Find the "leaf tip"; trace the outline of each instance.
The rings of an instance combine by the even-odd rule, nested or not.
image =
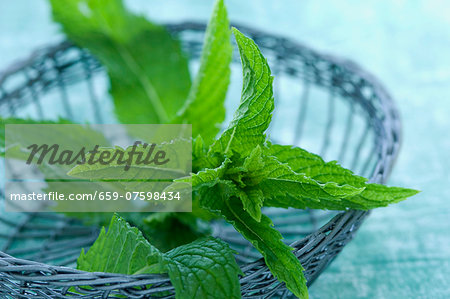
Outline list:
[[[243,34],[236,28],[237,27],[231,26],[231,30],[232,32],[235,36],[239,34]]]
[[[406,194],[405,198],[406,197],[408,198],[414,196],[422,192],[421,190],[412,189],[406,188],[404,188],[404,191]]]

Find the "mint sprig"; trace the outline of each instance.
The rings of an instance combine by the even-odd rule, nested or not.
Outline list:
[[[226,9],[222,0],[217,1],[207,29],[198,72],[191,86],[187,60],[181,49],[181,44],[164,28],[127,11],[120,0],[73,0],[63,1],[51,0],[54,19],[59,22],[70,39],[79,46],[88,49],[106,67],[118,119],[124,123],[193,123],[194,138],[192,144],[192,175],[175,181],[169,188],[189,181],[193,188],[193,213],[188,216],[171,213],[135,217],[145,235],[118,216],[113,216],[108,231],[103,228],[97,240],[87,253],[83,251],[78,260],[78,268],[87,271],[101,271],[128,274],[155,273],[168,273],[178,298],[241,298],[238,276],[242,274],[233,257],[233,253],[223,241],[209,237],[199,239],[172,249],[172,244],[158,244],[158,249],[146,239],[156,239],[159,229],[164,229],[162,241],[170,238],[175,232],[168,223],[183,224],[183,229],[176,231],[187,236],[186,240],[173,242],[178,245],[204,235],[207,230],[198,231],[200,226],[196,219],[210,220],[220,216],[230,223],[260,252],[273,275],[298,297],[309,298],[302,266],[263,211],[263,207],[342,210],[351,209],[366,210],[398,202],[416,194],[416,190],[374,184],[333,162],[326,162],[320,157],[297,147],[272,144],[266,135],[274,107],[273,82],[269,65],[256,44],[237,30],[233,29],[241,60],[243,72],[243,84],[240,104],[231,122],[219,137],[215,139],[225,118],[224,102],[230,78],[231,46],[229,24]],[[69,175],[92,179],[104,177],[123,178],[124,172],[116,165],[77,167],[70,171]],[[152,168],[135,168],[132,164],[128,176],[153,176]],[[145,182],[126,186],[130,189],[146,190]],[[4,145],[4,135],[0,135],[0,150]],[[11,118],[10,122],[22,122]]]
[[[0,156],[4,156],[5,154],[5,125],[8,124],[70,124],[73,123],[63,118],[59,118],[58,120],[44,120],[38,121],[31,119],[25,119],[12,117],[6,118],[0,117]],[[17,140],[14,141],[18,142],[20,141],[20,139],[27,140],[28,143],[30,141],[26,139],[29,136],[17,136]]]
[[[244,80],[240,106],[229,126],[222,134],[207,150],[202,142],[195,147],[199,153],[196,155],[205,157],[196,159],[197,165],[202,170],[192,175],[191,182],[201,206],[222,216],[230,223],[261,252],[271,272],[297,296],[303,298],[307,298],[306,281],[302,273],[303,269],[289,248],[281,242],[281,237],[271,226],[271,222],[261,211],[262,206],[306,209],[304,208],[343,210],[350,208],[364,210],[371,208],[384,206],[404,199],[418,192],[413,190],[366,183],[366,179],[355,175],[334,162],[326,163],[319,157],[297,148],[270,144],[265,134],[271,119],[274,103],[270,70],[266,60],[252,40],[246,37],[236,29],[233,29],[241,56]]]
[[[197,172],[190,177],[176,180],[191,182],[194,192],[194,203],[198,202],[201,208],[223,218],[229,222],[260,251],[273,275],[286,284],[287,288],[300,298],[307,298],[306,281],[303,274],[303,268],[290,247],[283,243],[281,234],[273,228],[270,219],[262,213],[262,206],[305,209],[305,208],[343,210],[351,208],[363,210],[387,205],[415,194],[415,190],[389,187],[375,184],[367,184],[366,180],[341,167],[335,162],[325,163],[321,158],[302,149],[288,146],[276,145],[269,142],[265,133],[269,125],[274,105],[272,86],[272,79],[267,61],[252,40],[246,37],[236,29],[233,29],[240,52],[243,69],[244,81],[240,106],[228,128],[209,147],[203,140],[201,135],[195,138],[193,146],[194,168]]]

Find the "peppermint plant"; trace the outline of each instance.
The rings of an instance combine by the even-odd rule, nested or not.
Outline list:
[[[193,213],[168,213],[107,215],[111,220],[107,231],[103,228],[97,240],[87,252],[82,251],[77,264],[80,270],[132,274],[166,273],[174,286],[177,298],[241,298],[239,278],[243,275],[229,246],[219,239],[209,236],[208,221],[221,218],[227,221],[260,252],[272,274],[298,298],[309,298],[302,265],[264,212],[264,207],[340,210],[368,210],[396,203],[416,194],[417,190],[368,183],[366,179],[339,165],[336,161],[326,162],[319,156],[298,147],[274,144],[265,135],[274,111],[273,78],[268,64],[255,42],[235,28],[230,29],[226,9],[222,0],[217,1],[207,28],[198,72],[192,81],[190,77],[187,58],[182,50],[181,43],[164,28],[126,10],[120,0],[70,0],[64,1],[50,0],[55,20],[60,23],[68,38],[81,47],[88,49],[105,67],[110,81],[110,93],[114,102],[118,119],[124,123],[191,123],[193,127],[192,175],[173,181],[192,183],[193,197]],[[230,66],[233,48],[230,38],[233,33],[242,63],[243,83],[240,104],[233,118],[224,131],[219,131],[225,117],[224,103],[230,78]],[[86,179],[94,178],[96,169],[112,173],[119,170],[109,165],[101,165],[93,169],[77,166],[67,173]],[[25,122],[17,119],[3,119],[2,123]],[[0,146],[4,145],[4,134],[0,139]]]

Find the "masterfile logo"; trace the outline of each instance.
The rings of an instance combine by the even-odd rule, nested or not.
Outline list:
[[[46,144],[39,145],[33,144],[27,147],[31,152],[25,164],[32,164],[37,155],[38,158],[36,164],[40,166],[48,154],[49,155],[48,164],[53,165],[57,164],[62,165],[69,165],[74,164],[81,165],[85,164],[94,165],[98,163],[102,165],[109,165],[115,162],[118,165],[124,165],[124,171],[128,171],[133,163],[136,165],[163,165],[171,161],[166,156],[165,150],[157,150],[155,154],[156,143],[150,144],[136,141],[129,151],[118,148],[112,150],[108,149],[100,149],[100,145],[95,145],[93,149],[88,152],[84,146],[76,153],[70,150],[64,150],[60,151],[60,146],[57,144],[50,145]],[[87,159],[87,153],[89,156]]]

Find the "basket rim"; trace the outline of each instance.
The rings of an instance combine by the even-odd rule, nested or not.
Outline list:
[[[290,47],[299,49],[321,59],[335,64],[369,82],[380,101],[384,116],[380,121],[383,132],[383,138],[390,145],[381,147],[380,158],[373,172],[369,178],[369,182],[385,184],[391,172],[399,153],[401,142],[401,122],[398,110],[390,95],[377,78],[354,62],[349,59],[315,50],[301,43],[279,34],[274,34],[234,23],[232,25],[239,28],[245,33],[250,32],[254,35],[268,36],[276,38],[280,43],[286,43]],[[143,280],[148,281],[158,277],[158,283],[163,278],[170,282],[167,275],[161,274],[150,274],[130,275],[102,272],[89,272],[62,266],[55,266],[30,260],[16,258],[0,251],[0,272],[5,273],[23,271],[28,266],[39,267],[42,276],[40,280],[44,277],[46,282],[57,281],[61,279],[70,279],[73,284],[81,286],[85,285],[94,279],[119,278],[114,289],[119,289],[122,285],[133,286],[133,282],[140,286]],[[361,221],[369,215],[370,211],[347,210],[338,214],[317,230],[302,239],[291,244],[296,250],[295,255],[301,260],[303,254],[307,253],[308,246],[318,235],[330,230],[339,222],[350,225],[356,221]],[[31,63],[44,55],[50,57],[60,51],[73,46],[71,42],[64,40],[62,42],[52,43],[39,47],[33,51],[24,59],[20,59],[14,62],[0,72],[0,91],[2,91],[2,85],[8,77],[25,68]],[[164,24],[169,30],[180,31],[186,28],[205,31],[206,26],[204,22],[187,21],[181,22]],[[253,262],[240,267],[244,271],[258,265],[265,264],[264,259],[261,258]],[[312,283],[334,258],[333,258],[308,280],[308,287]],[[22,275],[21,278],[25,281],[31,281],[36,280],[36,276],[29,277]],[[240,278],[241,283],[249,278],[245,276]],[[338,234],[333,234],[330,239]]]

